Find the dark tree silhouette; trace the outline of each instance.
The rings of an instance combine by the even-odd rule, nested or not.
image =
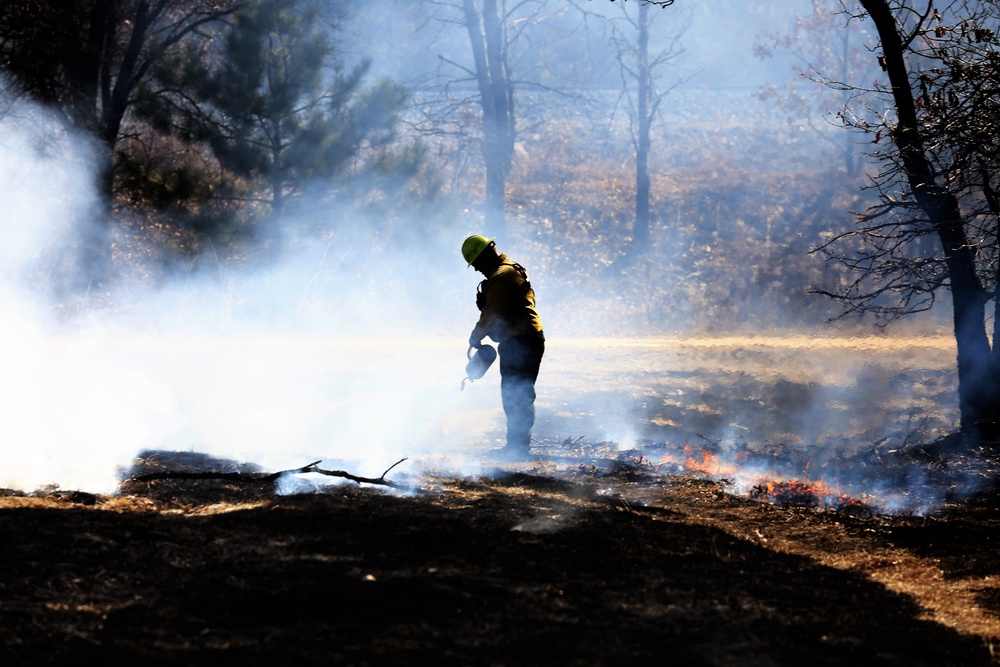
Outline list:
[[[407,97],[401,87],[385,78],[366,90],[362,85],[370,66],[367,60],[348,70],[335,58],[330,34],[318,20],[320,8],[305,0],[249,0],[245,9],[235,16],[231,26],[223,31],[221,52],[210,62],[191,48],[175,60],[165,60],[157,72],[158,81],[171,83],[167,88],[170,105],[152,104],[148,112],[160,126],[182,128],[187,138],[207,142],[225,169],[260,183],[273,218],[280,218],[289,199],[297,197],[311,183],[339,175],[351,165],[363,147],[382,147],[394,140],[394,128]]]
[[[153,65],[189,39],[200,39],[203,29],[224,19],[239,9],[242,3],[235,0],[188,0],[184,1],[148,0],[57,2],[37,2],[30,0],[6,0],[0,7],[0,63],[13,91],[50,105],[63,112],[72,124],[92,134],[106,148],[100,184],[110,200],[114,180],[114,153],[137,89],[147,78]]]
[[[957,353],[958,387],[962,432],[973,438],[997,438],[1000,402],[1000,357],[987,332],[986,303],[992,299],[996,309],[998,212],[997,197],[998,152],[992,129],[997,121],[997,31],[1000,15],[995,3],[953,2],[943,17],[929,1],[920,11],[904,0],[860,0],[881,39],[878,59],[890,83],[872,90],[893,113],[844,114],[849,125],[870,135],[877,146],[885,146],[874,154],[881,168],[871,181],[882,203],[861,216],[858,230],[839,236],[822,251],[856,271],[856,279],[843,291],[831,295],[846,302],[849,310],[871,312],[893,318],[929,309],[942,288],[950,292]],[[853,252],[846,247],[861,241]]]
[[[488,234],[502,239],[506,229],[505,188],[513,157],[516,128],[513,84],[507,59],[507,30],[505,21],[500,12],[498,0],[483,0],[481,9],[475,0],[463,0],[463,10],[473,56],[482,112],[483,152],[486,167],[485,228]]]
[[[109,222],[116,181],[116,159],[138,88],[148,79],[152,66],[187,42],[204,40],[205,30],[225,19],[242,6],[238,0],[80,0],[76,2],[38,2],[34,0],[6,0],[0,4],[0,67],[12,94],[26,96],[62,113],[70,124],[90,134],[102,148],[97,185],[106,206],[105,222]],[[82,244],[80,261],[85,274],[79,287],[88,293],[106,281],[111,272],[112,243],[107,225],[92,232]]]

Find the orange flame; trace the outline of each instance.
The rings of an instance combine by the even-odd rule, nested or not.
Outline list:
[[[796,504],[862,508],[864,503],[844,493],[837,486],[832,486],[824,480],[798,479],[770,479],[762,478],[748,495],[754,499],[765,500],[780,504]],[[731,475],[738,470],[740,460],[747,460],[747,455],[734,457],[734,463],[723,463],[715,452],[707,450],[697,451],[689,445],[683,448],[683,458],[671,453],[665,453],[660,463],[679,465],[689,471],[715,476]],[[804,468],[807,475],[811,462]]]

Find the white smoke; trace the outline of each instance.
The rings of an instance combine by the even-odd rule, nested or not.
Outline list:
[[[60,271],[61,249],[84,231],[98,202],[93,188],[94,156],[91,145],[38,106],[12,102],[0,120],[0,235],[0,303],[5,319],[0,345],[0,403],[3,407],[0,423],[0,486],[29,489],[50,484],[109,489],[116,464],[126,461],[136,446],[142,446],[169,414],[170,404],[133,371],[108,365],[98,356],[89,353],[87,340],[72,341],[58,334],[54,321],[58,310],[47,300],[52,286],[45,271]],[[158,406],[154,413],[143,407],[148,405]]]
[[[120,473],[144,449],[195,451],[282,471],[322,459],[326,468],[348,466],[354,474],[376,477],[402,457],[411,460],[399,473],[433,467],[457,470],[476,466],[461,453],[471,437],[482,436],[484,425],[495,424],[500,402],[495,389],[460,392],[466,339],[442,336],[420,342],[429,321],[452,322],[463,309],[441,310],[452,295],[430,283],[413,283],[414,274],[438,275],[412,257],[381,258],[368,275],[340,275],[327,289],[335,296],[310,305],[304,297],[322,265],[313,255],[290,257],[256,271],[224,270],[159,289],[135,288],[108,313],[70,320],[53,294],[52,277],[72,269],[72,259],[100,207],[94,186],[95,162],[91,145],[40,107],[17,103],[0,120],[0,192],[3,202],[0,254],[0,303],[5,319],[0,347],[0,443],[0,487],[29,490],[50,486],[105,493],[115,491]],[[471,295],[476,280],[464,274],[447,278],[461,289],[464,277]]]

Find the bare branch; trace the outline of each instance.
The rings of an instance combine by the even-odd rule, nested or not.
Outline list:
[[[236,472],[229,473],[210,471],[167,471],[140,475],[128,478],[125,482],[146,482],[162,480],[211,480],[228,481],[242,483],[273,483],[280,477],[284,475],[316,473],[327,476],[340,477],[359,483],[387,486],[394,488],[403,488],[399,484],[386,479],[386,475],[395,467],[408,459],[404,458],[392,465],[378,478],[362,477],[343,470],[330,470],[318,468],[319,460],[298,468],[269,473],[262,473],[252,472],[248,473]]]

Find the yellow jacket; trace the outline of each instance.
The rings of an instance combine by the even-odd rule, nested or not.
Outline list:
[[[471,340],[480,341],[487,336],[499,343],[513,336],[542,332],[542,324],[535,306],[535,295],[530,283],[527,272],[504,254],[499,254],[501,263],[497,270],[480,284],[484,297],[480,317],[471,335]]]

